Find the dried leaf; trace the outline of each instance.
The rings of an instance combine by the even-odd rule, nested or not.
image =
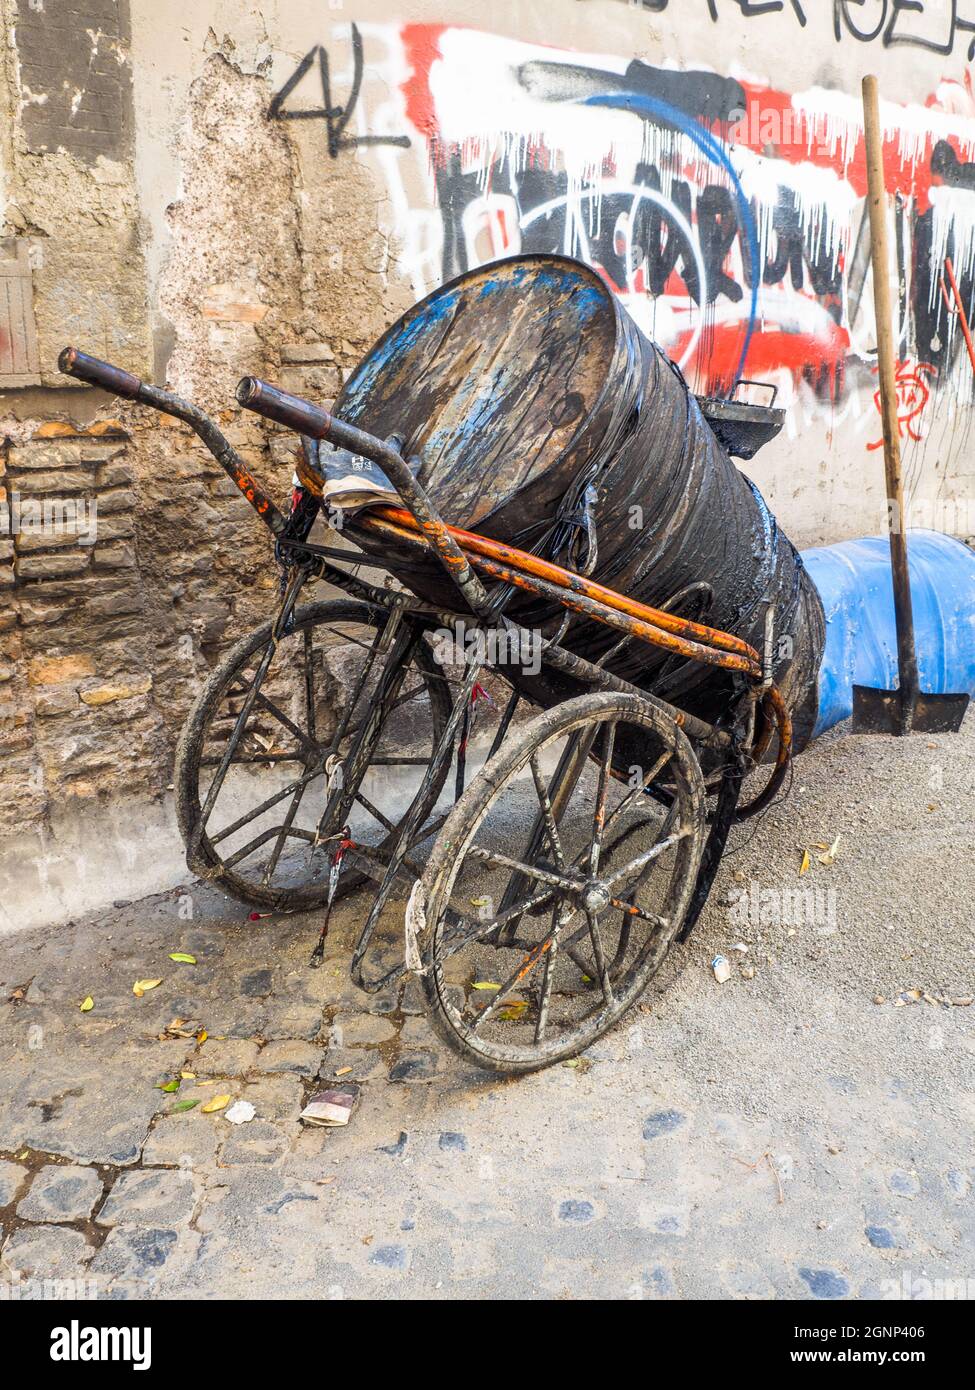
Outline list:
[[[498,1012],[497,1016],[499,1019],[508,1021],[517,1020],[523,1017],[528,1008],[528,1003],[525,1001],[516,1001],[501,1008]]]
[[[581,1074],[588,1073],[591,1069],[592,1063],[590,1059],[582,1056],[566,1059],[562,1064],[563,1066],[577,1071]]]
[[[202,1113],[214,1113],[223,1109],[229,1104],[231,1097],[229,1094],[222,1094],[216,1096],[202,1107]]]
[[[337,1077],[345,1075],[351,1072],[354,1069],[350,1066],[346,1066],[336,1070],[335,1075]]]
[[[135,981],[133,988],[133,994],[140,999],[146,992],[155,988],[162,983],[162,979],[144,979]]]
[[[825,852],[817,857],[820,863],[825,866],[831,865],[835,860],[841,837],[837,836],[833,842]]]
[[[182,952],[170,953],[169,958],[173,961],[179,963],[184,963],[193,965],[197,964],[196,957],[190,954]]]
[[[199,1098],[181,1100],[172,1107],[169,1113],[174,1114],[182,1113],[196,1107],[200,1103]]]
[[[799,876],[802,876],[808,872],[811,862],[808,850],[804,850],[800,867],[798,872]]]
[[[189,1071],[181,1071],[180,1074],[181,1079],[189,1080],[190,1079],[196,1079],[196,1073]]]
[[[91,996],[87,996],[81,1004],[80,1007],[80,1011],[84,1013],[91,1011],[94,1007],[94,1001]]]

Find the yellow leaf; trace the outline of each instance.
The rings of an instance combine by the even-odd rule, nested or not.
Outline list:
[[[196,1040],[199,1045],[203,1045],[209,1036],[206,1029],[201,1029],[199,1033],[196,1036]]]
[[[476,982],[472,985],[475,990],[498,991],[501,987],[499,983],[489,982]]]
[[[196,1073],[189,1071],[181,1071],[179,1076],[183,1079],[196,1079]]]
[[[202,1113],[213,1113],[221,1110],[227,1106],[231,1099],[230,1094],[222,1094],[216,1096],[202,1107]]]
[[[133,994],[137,997],[141,998],[146,992],[155,988],[162,983],[162,979],[145,979],[141,980],[137,980],[133,986]]]
[[[808,850],[804,850],[801,864],[799,870],[799,876],[804,875],[810,869],[810,858]]]
[[[94,1008],[94,1001],[91,996],[87,996],[80,1006],[80,1011],[86,1013],[90,1011]]]
[[[175,962],[180,963],[185,963],[193,965],[197,963],[196,957],[190,954],[181,952],[170,953],[169,958]]]
[[[353,1070],[351,1066],[346,1066],[339,1069],[334,1073],[336,1077],[342,1076],[349,1073]]]
[[[515,1020],[519,1019],[524,1015],[528,1008],[528,1003],[523,1001],[518,1001],[505,1006],[498,1012],[498,1017],[503,1020]]]

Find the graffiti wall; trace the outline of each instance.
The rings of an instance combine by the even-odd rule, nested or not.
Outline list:
[[[377,164],[389,193],[398,262],[416,297],[470,266],[523,251],[564,252],[593,264],[644,330],[667,349],[699,392],[724,393],[740,378],[771,382],[789,407],[792,434],[814,419],[843,426],[863,453],[879,447],[880,429],[872,367],[874,336],[859,79],[843,87],[812,85],[789,91],[733,62],[726,69],[545,46],[455,24],[337,26],[330,43],[314,46],[276,92],[273,114],[283,120],[322,117],[330,157],[355,148]],[[952,413],[975,398],[975,381],[949,288],[943,283],[946,259],[952,262],[964,307],[970,312],[975,291],[975,92],[969,72],[933,82],[923,100],[902,105],[891,91],[882,106],[887,184],[892,194],[891,243],[896,249],[901,428],[905,441],[924,442],[940,402]],[[940,8],[838,0],[833,9],[833,43],[850,48],[906,46],[946,55],[975,42],[975,27],[950,6]],[[751,21],[771,12],[790,14],[801,40],[810,5],[774,3],[723,5]],[[644,0],[643,11],[667,12],[667,0]],[[719,0],[706,0],[706,13],[717,22]]]

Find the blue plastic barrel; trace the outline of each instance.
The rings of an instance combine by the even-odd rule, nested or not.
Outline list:
[[[897,649],[889,542],[886,537],[872,537],[803,551],[802,559],[822,601],[827,623],[825,648],[819,676],[818,711],[813,736],[852,716],[853,684],[890,690],[898,686]],[[911,531],[907,537],[920,689],[927,694],[968,693],[975,698],[975,553],[963,543],[946,535],[929,531]]]

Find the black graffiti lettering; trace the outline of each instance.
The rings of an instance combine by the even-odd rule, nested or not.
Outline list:
[[[328,52],[323,45],[317,45],[307,52],[292,75],[272,98],[268,113],[270,119],[293,120],[323,119],[326,124],[329,157],[336,158],[341,150],[365,145],[407,147],[412,143],[409,136],[346,135],[345,131],[360,95],[364,67],[362,41],[358,27],[353,23],[351,27],[353,58],[353,76],[350,91],[344,104],[333,104]],[[323,102],[320,107],[286,109],[283,104],[314,66],[317,60]]]
[[[767,258],[762,277],[765,284],[777,284],[783,281],[787,272],[791,275],[792,287],[797,290],[802,289],[804,278],[804,241],[795,196],[789,189],[780,189],[776,209],[772,219],[776,240],[776,254]]]
[[[951,0],[951,11],[947,17],[947,26],[941,31],[942,37],[930,37],[916,30],[905,32],[899,30],[902,12],[920,15],[925,22],[931,21],[931,33],[935,35],[937,17],[924,0],[891,0],[892,12],[884,36],[885,47],[903,44],[919,47],[943,54],[951,54],[954,44],[957,0]]]
[[[739,302],[743,294],[742,288],[723,270],[725,261],[738,233],[739,224],[735,202],[729,190],[721,185],[711,185],[701,192],[697,204],[698,235],[708,279],[708,302],[713,303],[722,293],[733,303]]]
[[[877,39],[884,31],[888,18],[888,0],[834,0],[834,35],[838,42],[842,40],[844,30],[859,42],[868,43]],[[879,10],[879,15],[873,28],[860,28],[850,10],[850,4],[856,6],[858,13],[867,18],[864,13],[869,5],[871,16]]]
[[[785,0],[731,0],[737,4],[744,18],[758,17],[770,13],[782,12],[785,5]],[[789,0],[792,9],[801,26],[806,26],[807,18],[802,7],[801,0]],[[717,0],[708,0],[709,13],[713,21],[717,22],[718,18]]]
[[[837,43],[847,34],[860,43],[871,43],[881,38],[885,47],[910,46],[950,56],[959,34],[975,33],[975,16],[967,18],[958,14],[959,0],[949,0],[950,7],[946,12],[943,0],[934,5],[931,0],[833,0],[833,27]],[[975,38],[969,42],[968,62],[975,58]]]
[[[660,206],[645,199],[639,205],[634,219],[633,240],[643,249],[649,293],[654,297],[661,296],[681,254],[681,244],[676,228]],[[660,192],[662,184],[659,172],[655,166],[641,165],[636,169],[635,182],[655,192]],[[683,202],[685,208],[690,209],[690,190],[686,183],[680,182],[681,193],[678,199],[676,184],[672,196],[675,203]]]

